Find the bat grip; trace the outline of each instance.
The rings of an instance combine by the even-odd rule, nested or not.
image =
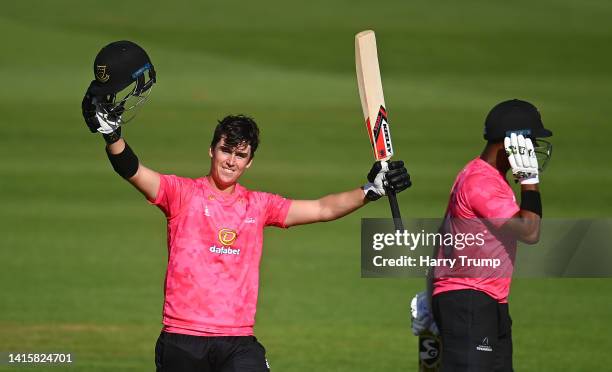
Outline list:
[[[403,231],[404,228],[396,195],[394,190],[387,189],[386,191],[393,219],[396,230]]]

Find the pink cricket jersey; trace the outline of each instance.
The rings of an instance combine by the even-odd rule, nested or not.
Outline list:
[[[455,225],[461,225],[462,219],[473,231],[475,223],[481,224],[485,243],[480,249],[485,250],[482,255],[491,258],[499,258],[505,266],[498,269],[497,274],[493,275],[483,269],[475,268],[477,274],[461,277],[434,277],[434,295],[450,290],[473,289],[482,291],[502,303],[507,302],[510,289],[512,271],[516,250],[516,240],[505,238],[492,234],[487,227],[498,228],[520,210],[512,190],[504,176],[495,168],[480,158],[476,158],[468,163],[458,175],[452,189],[446,215],[447,219],[458,221]],[[489,226],[479,223],[485,218]],[[439,258],[444,253],[440,249]],[[480,277],[479,273],[488,273]]]
[[[204,336],[247,336],[253,334],[259,283],[259,267],[262,250],[264,226],[286,227],[284,223],[291,201],[275,194],[251,191],[237,184],[233,193],[227,194],[220,192],[212,187],[206,177],[196,179],[184,178],[171,175],[162,175],[157,198],[151,202],[162,210],[167,218],[168,263],[165,281],[165,296],[163,310],[164,330],[168,332]]]

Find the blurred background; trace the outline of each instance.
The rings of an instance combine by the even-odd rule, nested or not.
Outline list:
[[[93,77],[92,62],[99,49],[113,40],[134,40],[148,51],[158,73],[158,83],[138,117],[124,128],[124,135],[145,165],[162,172],[198,178],[209,170],[207,150],[216,121],[231,112],[251,115],[258,121],[263,139],[253,165],[241,182],[248,187],[281,194],[291,198],[312,198],[362,185],[373,159],[363,122],[354,68],[354,34],[365,29],[376,30],[385,95],[397,158],[405,160],[415,185],[398,197],[404,217],[442,217],[455,174],[483,149],[482,128],[486,113],[499,101],[516,97],[530,101],[540,109],[545,125],[553,131],[554,156],[541,182],[545,217],[584,218],[609,217],[612,203],[612,175],[608,145],[610,134],[612,66],[612,3],[605,1],[345,1],[114,1],[26,1],[5,2],[0,17],[2,48],[0,55],[0,263],[0,351],[73,352],[76,371],[153,371],[154,345],[160,329],[166,251],[165,218],[110,169],[101,138],[88,132],[80,114],[81,97]],[[410,334],[409,301],[425,285],[421,279],[360,279],[359,225],[362,217],[389,217],[388,203],[380,201],[336,222],[266,232],[256,333],[275,371],[414,371],[417,364],[416,338]],[[513,326],[516,371],[600,370],[612,362],[610,334],[611,279],[519,279],[513,285],[510,303]]]

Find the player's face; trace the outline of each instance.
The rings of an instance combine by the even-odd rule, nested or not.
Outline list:
[[[232,148],[226,146],[224,138],[221,139],[214,148],[209,148],[209,155],[211,158],[211,169],[210,173],[217,185],[223,189],[235,184],[244,171],[250,167],[252,162],[250,145],[243,145]]]

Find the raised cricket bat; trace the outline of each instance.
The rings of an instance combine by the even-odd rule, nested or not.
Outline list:
[[[359,90],[365,123],[376,160],[383,161],[389,160],[393,154],[393,150],[380,73],[375,35],[374,31],[367,30],[357,34],[355,38],[356,70]],[[425,333],[419,336],[419,372],[430,372],[439,371],[440,365],[441,343],[438,337],[430,333]],[[388,197],[396,230],[404,231],[396,195],[393,191],[387,190]]]
[[[375,33],[370,30],[359,32],[355,37],[356,74],[365,123],[376,160],[381,161],[388,161],[393,156],[393,149],[390,132],[383,92],[377,52]],[[391,190],[386,190],[396,230],[404,231],[400,212],[395,192]]]

